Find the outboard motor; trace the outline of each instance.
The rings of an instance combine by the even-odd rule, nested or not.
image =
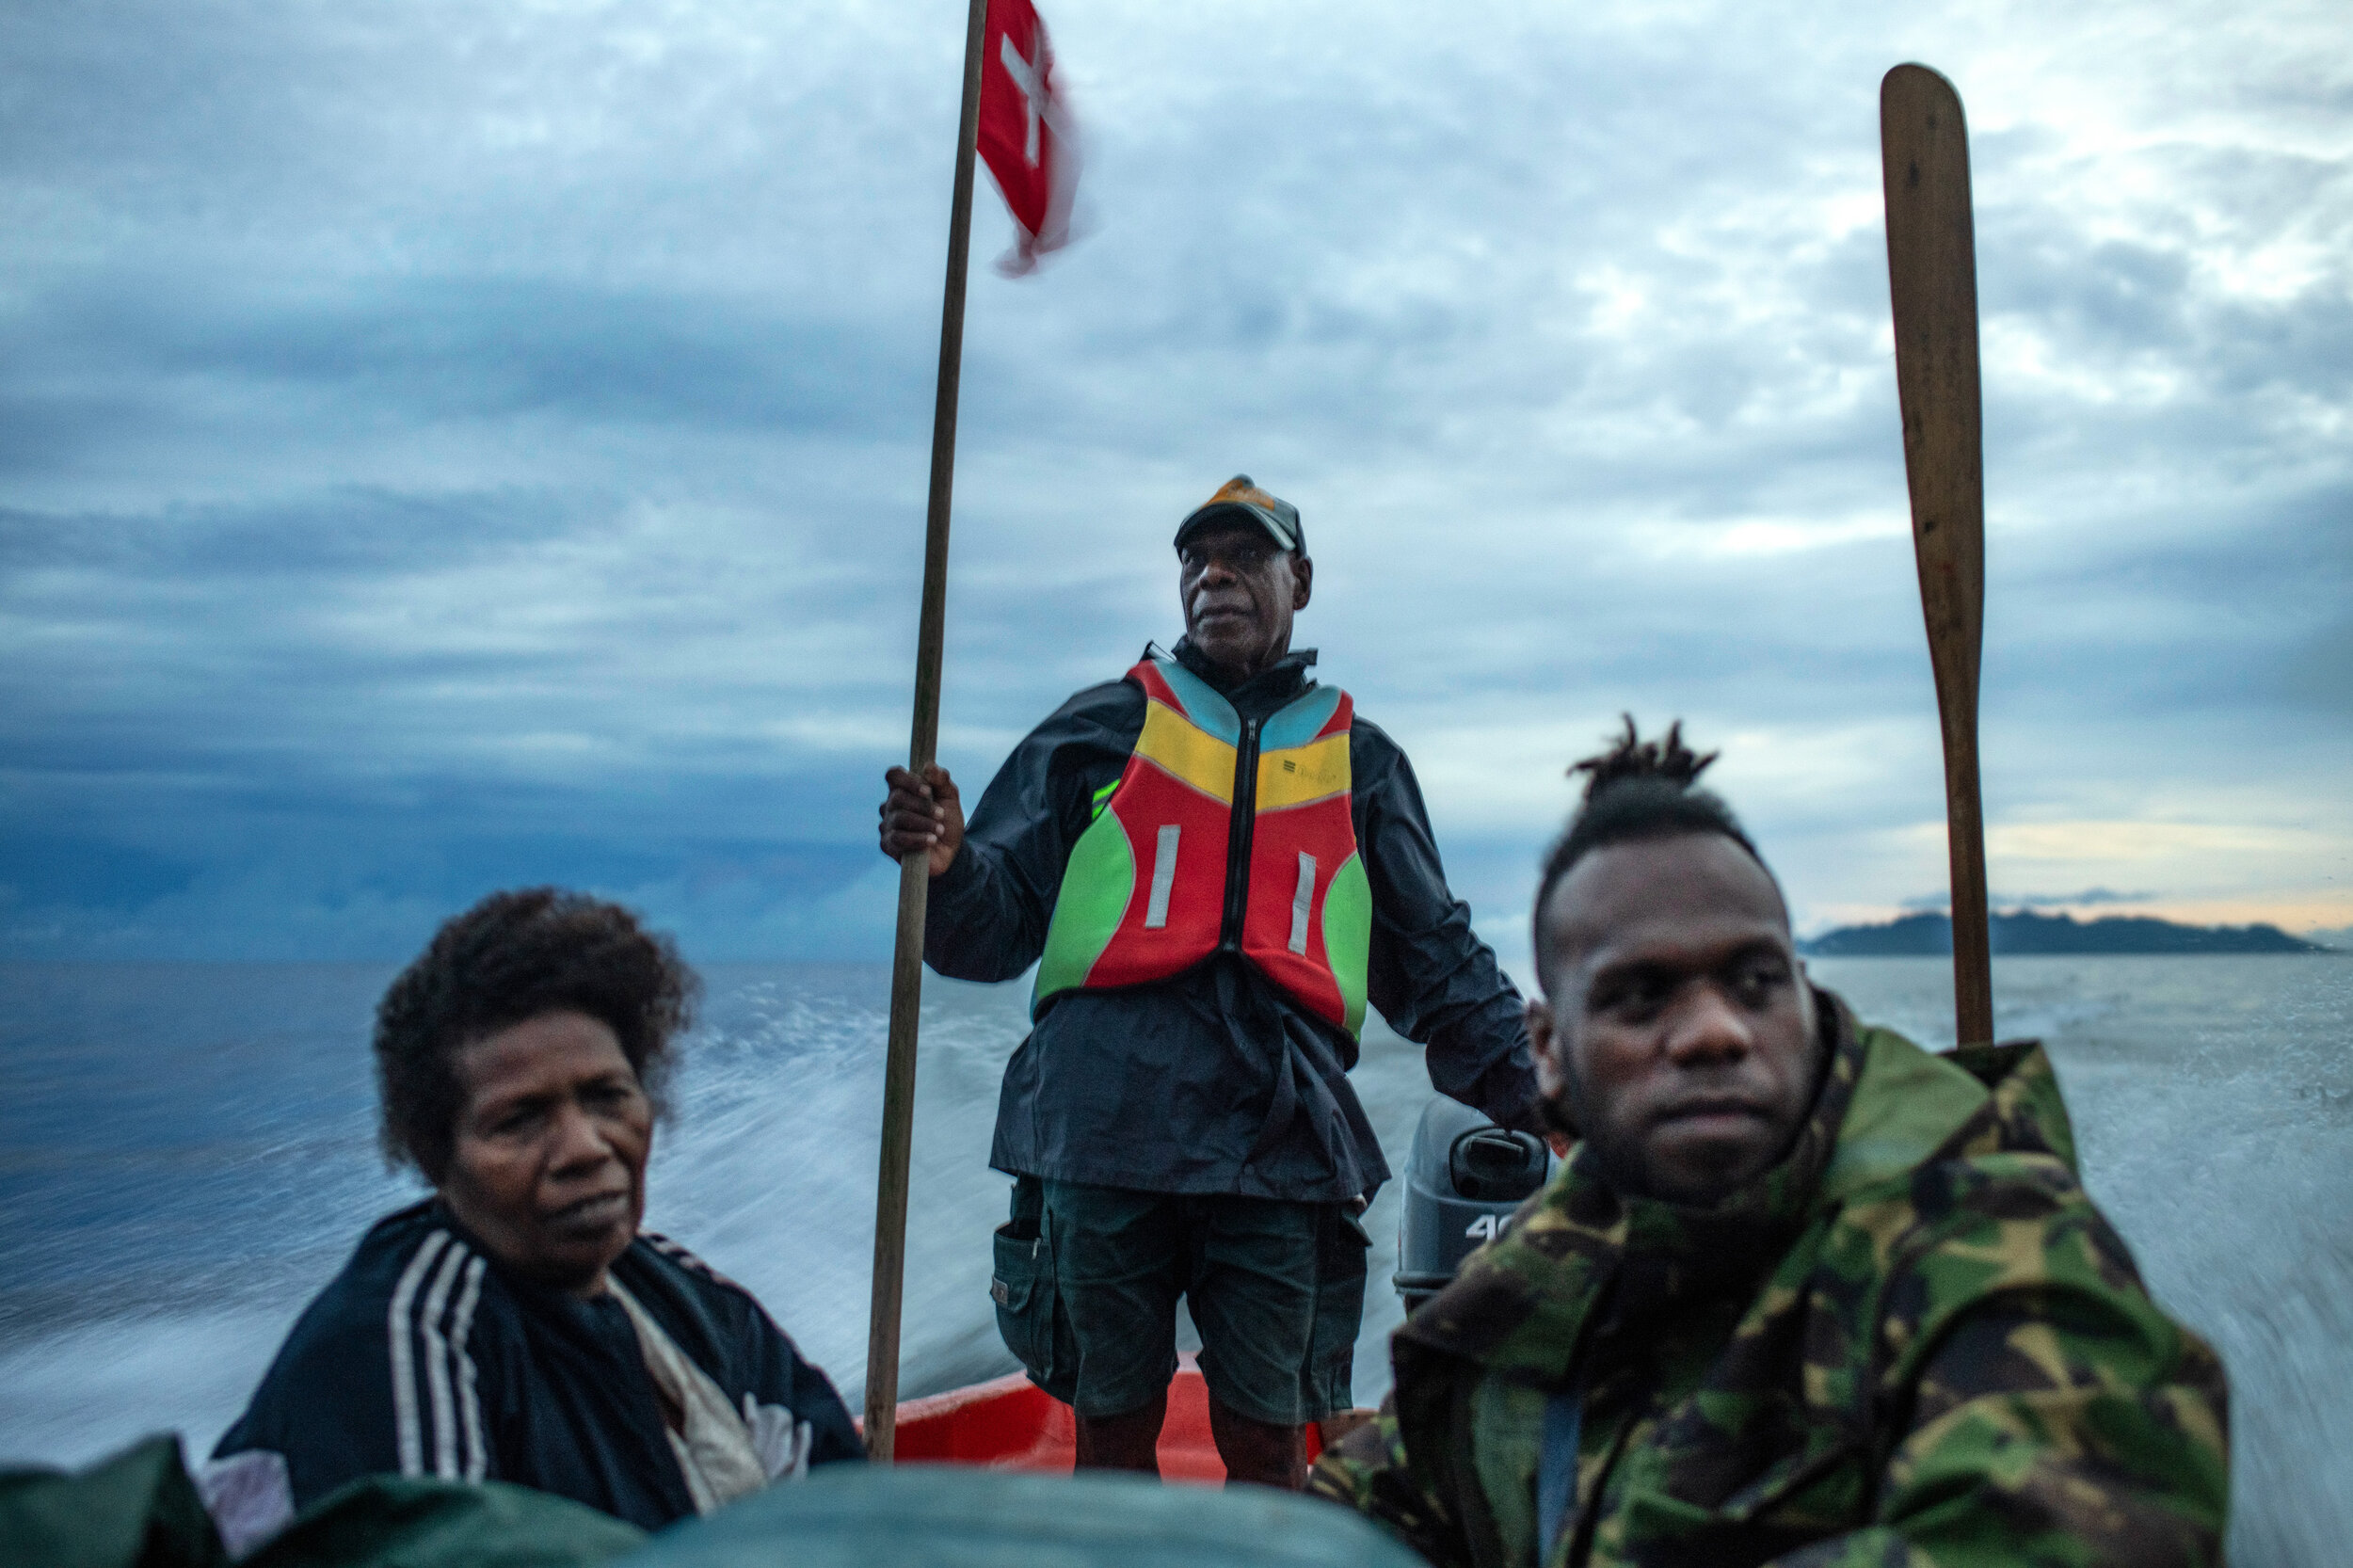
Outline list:
[[[1442,1096],[1432,1098],[1421,1115],[1407,1168],[1395,1285],[1409,1314],[1451,1282],[1464,1257],[1497,1234],[1518,1206],[1545,1183],[1556,1161],[1545,1141],[1529,1132],[1504,1129],[1475,1110]]]

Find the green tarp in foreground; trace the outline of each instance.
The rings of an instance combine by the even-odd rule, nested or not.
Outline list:
[[[1256,1487],[1219,1492],[1101,1475],[1067,1478],[944,1467],[834,1467],[650,1536],[567,1499],[495,1482],[471,1485],[379,1478],[356,1483],[323,1500],[237,1568],[1417,1568],[1417,1559],[1365,1521],[1325,1503]],[[31,1469],[0,1474],[0,1562],[14,1568],[228,1568],[231,1562],[170,1437],[153,1438],[78,1475]]]
[[[237,1568],[591,1568],[636,1549],[648,1540],[643,1531],[569,1500],[498,1482],[467,1485],[384,1477],[360,1480],[328,1496],[240,1563]],[[0,1473],[0,1562],[10,1568],[229,1568],[232,1561],[183,1463],[176,1437],[153,1437],[77,1475],[31,1469]]]

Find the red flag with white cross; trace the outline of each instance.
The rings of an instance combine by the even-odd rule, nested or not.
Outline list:
[[[997,264],[1009,275],[1029,272],[1041,255],[1064,246],[1070,237],[1070,212],[1079,168],[1076,126],[1056,83],[1048,31],[1030,0],[988,0],[976,147],[1000,190],[1020,233],[1015,248]]]

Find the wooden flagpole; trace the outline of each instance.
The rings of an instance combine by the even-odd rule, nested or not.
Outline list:
[[[1993,1039],[1987,882],[1978,761],[1977,715],[1984,587],[1982,440],[1973,216],[1965,121],[1958,93],[1944,76],[1921,65],[1903,63],[1883,77],[1881,100],[1884,200],[1902,430],[1921,590],[1939,706],[1945,753],[1958,1044],[1984,1043]]]
[[[876,1209],[864,1434],[870,1458],[889,1464],[894,1448],[913,1103],[928,887],[928,851],[917,850],[903,856],[888,1039]],[[944,627],[944,603],[976,143],[987,0],[970,0],[943,306],[911,737],[908,768],[920,776],[936,758]]]

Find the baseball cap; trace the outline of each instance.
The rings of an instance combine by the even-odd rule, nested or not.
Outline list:
[[[1175,546],[1181,551],[1187,537],[1197,529],[1217,521],[1249,520],[1258,522],[1284,551],[1304,553],[1304,532],[1297,508],[1257,486],[1247,474],[1237,474],[1181,521],[1176,535]]]

